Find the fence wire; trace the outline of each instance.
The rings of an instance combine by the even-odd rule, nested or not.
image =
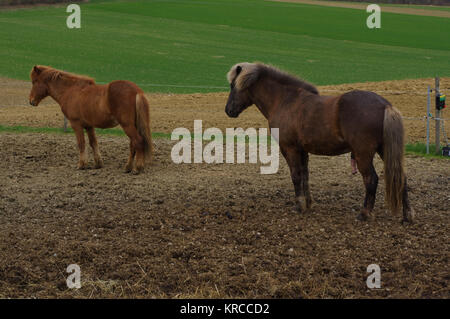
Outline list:
[[[218,86],[196,85],[191,85],[171,84],[149,83],[136,83],[136,85],[146,87],[150,87],[185,88],[211,89],[221,89],[228,90],[230,86]],[[420,91],[402,91],[380,90],[374,90],[374,92],[378,94],[397,95],[413,95],[426,96],[427,94]],[[339,93],[348,91],[348,89],[344,89],[340,90],[336,89],[319,89],[319,92],[332,92]],[[0,87],[9,86],[12,84],[4,83],[0,83]],[[31,86],[31,83],[23,83],[22,86],[27,87]],[[95,82],[98,84],[107,84],[110,82]]]

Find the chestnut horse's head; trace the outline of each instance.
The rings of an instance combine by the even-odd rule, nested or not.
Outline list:
[[[240,113],[248,107],[253,104],[253,102],[249,93],[249,88],[254,81],[257,74],[256,69],[256,64],[254,64],[243,62],[245,63],[239,63],[233,66],[226,76],[230,85],[230,92],[226,106],[225,111],[228,116],[233,118],[238,117]]]
[[[41,100],[42,100],[49,95],[49,91],[47,83],[44,80],[42,76],[42,72],[44,71],[44,68],[40,66],[34,66],[30,74],[30,76],[32,83],[32,88],[29,97],[29,103],[34,106],[38,106]]]

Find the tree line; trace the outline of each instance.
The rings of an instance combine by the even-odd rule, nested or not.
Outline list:
[[[72,3],[77,2],[88,2],[88,0],[0,0],[0,6],[6,6],[23,5],[44,4],[69,3],[68,2]]]
[[[375,3],[396,4],[405,4],[426,5],[450,5],[450,0],[346,0],[344,1],[353,2],[358,2]],[[343,1],[341,0],[327,0],[330,1]]]

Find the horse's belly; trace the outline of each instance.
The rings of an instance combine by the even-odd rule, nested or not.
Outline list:
[[[315,134],[309,134],[309,137],[304,136],[300,139],[303,149],[309,153],[317,155],[326,155],[330,156],[343,154],[351,151],[349,145],[340,137],[334,134],[322,134],[319,133]]]
[[[99,122],[96,126],[96,127],[101,128],[111,128],[117,126],[119,124],[117,120],[115,118],[111,117],[110,119],[107,119],[101,122]]]
[[[350,152],[351,150],[347,144],[338,144],[312,145],[308,145],[308,144],[303,146],[304,150],[312,154],[319,155],[334,156],[344,154]]]
[[[100,103],[99,102],[99,106],[95,105],[89,106],[91,107],[86,107],[83,111],[83,119],[87,126],[95,127],[100,128],[111,128],[117,126],[118,122],[114,116],[110,113],[108,108]]]

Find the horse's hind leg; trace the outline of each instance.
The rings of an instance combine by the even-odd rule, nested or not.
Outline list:
[[[79,160],[77,168],[79,169],[83,169],[87,168],[87,156],[85,152],[85,141],[83,127],[76,122],[71,122],[71,125],[75,132],[77,140],[77,142],[79,150]]]
[[[365,198],[363,208],[359,215],[356,217],[360,220],[366,220],[369,218],[372,211],[374,207],[376,196],[376,192],[378,184],[378,177],[376,173],[375,169],[373,165],[373,154],[363,156],[359,156],[356,153],[356,159],[359,170],[363,178],[363,180],[366,190]]]
[[[95,168],[102,168],[103,166],[103,162],[100,155],[97,141],[95,133],[95,129],[91,127],[86,129],[88,134],[89,142],[94,154]]]
[[[133,125],[123,126],[124,131],[130,139],[130,154],[128,162],[126,166],[127,171],[131,160],[131,164],[135,152],[136,165],[131,170],[132,173],[137,174],[144,169],[145,162],[144,149],[144,143],[143,139],[139,134],[135,126]],[[131,166],[132,168],[132,163]]]
[[[410,205],[408,194],[407,179],[405,175],[404,184],[402,198],[403,214],[403,218],[402,222],[405,223],[412,223],[414,219],[415,215],[414,211]],[[383,156],[383,152],[381,148],[379,151],[378,149],[378,153],[383,160],[384,160]]]
[[[303,192],[305,199],[306,205],[306,209],[310,209],[311,207],[312,201],[309,188],[309,170],[308,168],[309,156],[307,152],[302,151],[301,154],[301,163],[302,175],[301,173],[302,179],[302,186]]]
[[[133,169],[134,160],[136,152],[134,145],[132,141],[130,141],[130,152],[128,160],[125,168],[125,172],[130,173]]]
[[[407,222],[412,223],[414,219],[414,211],[410,206],[409,200],[408,197],[407,184],[407,180],[405,176],[403,194],[402,198],[403,212],[403,218],[402,222],[407,223]]]

